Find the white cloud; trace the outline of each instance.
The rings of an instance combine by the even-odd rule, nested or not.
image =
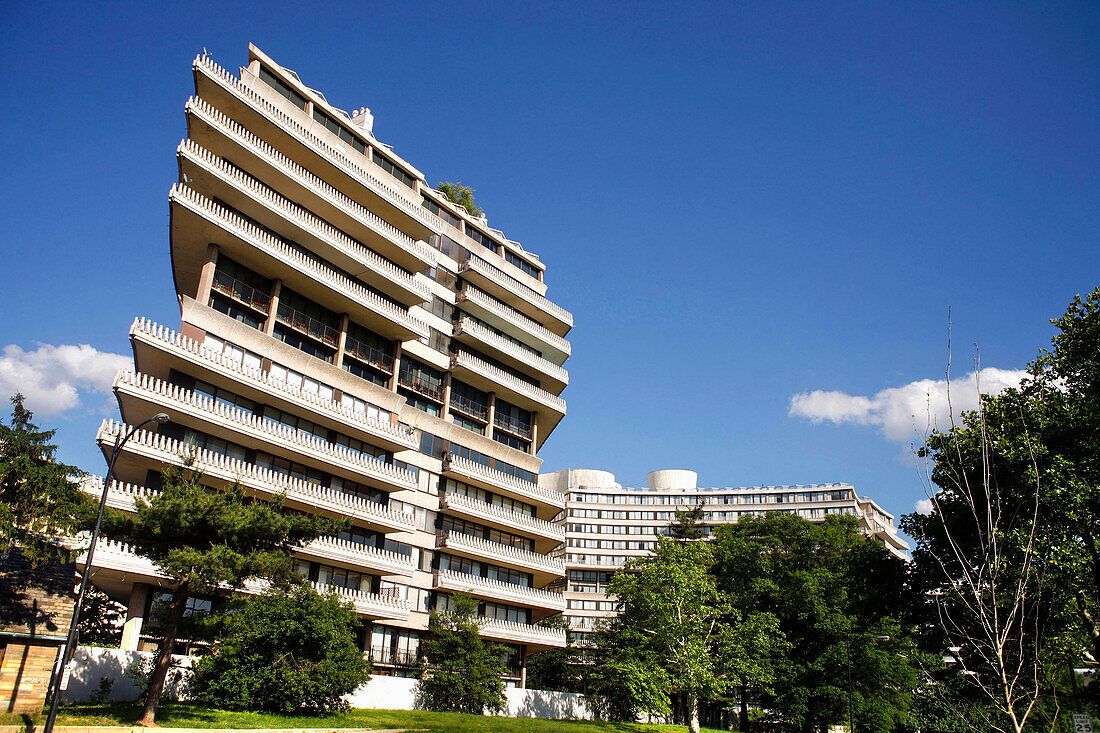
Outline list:
[[[914,505],[914,509],[917,514],[928,515],[932,514],[933,506],[932,500],[928,498],[917,500]]]
[[[962,411],[977,409],[980,384],[980,393],[997,394],[1007,388],[1017,386],[1026,375],[1026,371],[985,368],[980,373],[972,372],[950,382],[950,411],[948,405],[948,380],[919,380],[902,386],[885,389],[872,396],[852,395],[844,392],[816,390],[791,396],[789,415],[809,419],[815,423],[828,422],[879,426],[888,440],[905,441],[925,436],[932,428],[946,429],[950,427],[950,412],[957,418]]]
[[[24,394],[26,407],[39,415],[55,415],[81,406],[81,392],[108,392],[119,369],[132,367],[132,359],[126,356],[100,351],[87,344],[75,345],[58,345],[40,344],[36,350],[26,351],[16,345],[7,345],[0,354],[0,398],[5,400],[16,392]]]

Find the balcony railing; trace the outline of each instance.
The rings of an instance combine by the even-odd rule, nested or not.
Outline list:
[[[493,579],[447,570],[437,570],[435,574],[436,587],[444,590],[461,591],[470,591],[475,595],[496,599],[505,600],[560,611],[565,610],[565,600],[561,593],[512,584]]]
[[[452,356],[452,366],[464,367],[491,381],[550,408],[563,415],[566,411],[566,404],[564,399],[525,381],[461,349]]]
[[[526,513],[507,509],[501,506],[478,500],[452,490],[441,495],[441,507],[466,516],[472,516],[485,521],[501,523],[514,528],[518,531],[529,531],[561,542],[565,540],[565,526],[536,518]]]
[[[520,420],[512,416],[504,415],[498,413],[494,415],[494,426],[507,431],[525,439],[530,440],[532,436],[532,426],[528,423]]]
[[[311,542],[302,549],[302,553],[331,561],[342,562],[361,570],[366,569],[410,576],[416,568],[411,557],[371,546],[333,537],[322,537]]]
[[[193,467],[211,479],[228,483],[239,481],[247,488],[268,496],[284,495],[290,500],[370,524],[408,531],[416,527],[415,517],[412,513],[399,512],[367,499],[324,487],[209,450],[196,447],[163,435],[139,429],[127,444],[126,450],[139,455],[144,459],[171,465],[182,465],[184,456],[193,456]],[[112,444],[115,439],[129,430],[129,426],[112,420],[105,420],[98,431],[97,441],[104,445]],[[148,494],[150,490],[131,491],[123,486],[116,490],[118,509],[133,505],[134,498]]]
[[[377,195],[386,199],[414,219],[421,222],[436,233],[443,231],[443,223],[440,218],[395,191],[342,152],[312,133],[286,113],[280,110],[213,61],[208,55],[198,55],[192,65],[196,70],[200,70],[254,109],[315,151],[319,155],[335,165]]]
[[[374,664],[385,666],[390,666],[410,669],[415,668],[419,665],[419,661],[418,652],[403,650],[397,650],[386,647],[371,647],[369,654],[370,661]]]
[[[444,400],[444,388],[442,384],[436,385],[418,378],[412,373],[402,372],[399,377],[399,385],[442,404]]]
[[[450,405],[452,410],[456,410],[465,415],[484,422],[488,420],[489,410],[489,406],[462,395],[456,393],[452,391],[450,399]]]
[[[266,373],[246,367],[241,362],[232,360],[221,353],[213,353],[191,338],[143,318],[137,318],[130,329],[130,337],[206,369],[215,369],[279,399],[288,400],[297,406],[348,425],[355,430],[365,432],[377,439],[398,444],[405,449],[415,449],[418,444],[415,431],[408,426],[379,421],[320,395],[274,378]]]
[[[178,154],[185,157],[267,207],[334,248],[340,250],[358,262],[407,290],[415,292],[422,300],[430,300],[430,290],[426,283],[416,281],[412,275],[339,230],[288,200],[239,169],[229,165],[222,159],[190,140],[184,140],[178,147]]]
[[[569,311],[549,300],[528,286],[522,283],[485,260],[471,253],[460,265],[458,274],[471,270],[478,273],[544,312],[551,315],[561,322],[571,327],[573,323],[573,316]]]
[[[493,313],[498,317],[520,328],[551,346],[568,355],[571,351],[571,345],[566,339],[550,331],[543,326],[522,313],[486,293],[467,283],[459,293],[459,298],[467,300]]]
[[[555,647],[566,647],[566,633],[564,629],[551,628],[540,626],[536,624],[526,624],[482,617],[478,619],[480,634],[493,639],[504,640],[514,643],[521,643],[536,644]]]
[[[565,507],[565,495],[560,492],[540,487],[536,483],[519,478],[449,452],[445,457],[443,466],[444,472],[450,472],[462,478],[521,496],[535,502],[547,504],[560,508]]]
[[[314,339],[334,348],[337,346],[339,335],[338,330],[326,324],[280,302],[276,315],[276,320]]]
[[[457,532],[444,530],[439,533],[439,547],[463,551],[510,565],[558,576],[565,576],[565,565],[561,559],[512,546]]]
[[[350,337],[346,337],[344,350],[345,354],[376,368],[392,376],[395,360],[393,355],[377,348],[363,343]]]
[[[224,272],[216,270],[212,284],[212,289],[227,296],[236,301],[268,315],[270,308],[271,296],[248,285]]]
[[[559,382],[564,385],[568,383],[568,373],[564,368],[525,348],[468,317],[464,317],[455,325],[454,334],[458,336],[465,332],[493,348],[511,356],[525,365],[537,370],[548,377]]]

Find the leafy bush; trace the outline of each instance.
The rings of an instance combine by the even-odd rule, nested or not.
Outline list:
[[[476,714],[504,712],[506,704],[502,676],[505,672],[504,657],[506,649],[503,645],[489,642],[481,637],[476,613],[479,604],[466,594],[454,594],[450,610],[441,614],[432,612],[429,623],[430,636],[421,643],[421,651],[426,661],[422,666],[417,692],[418,707],[436,711],[452,711]]]
[[[369,679],[369,665],[356,644],[355,630],[359,622],[353,608],[334,595],[321,596],[310,586],[302,585],[290,591],[276,590],[241,601],[238,612],[225,615],[225,640],[198,662],[191,688],[199,701],[221,708],[240,710],[262,710],[282,713],[331,712],[348,708],[343,698]]]

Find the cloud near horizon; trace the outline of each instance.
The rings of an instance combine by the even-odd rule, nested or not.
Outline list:
[[[27,352],[16,344],[5,346],[0,354],[0,395],[6,400],[17,392],[24,394],[26,408],[39,415],[54,416],[81,406],[81,392],[105,393],[110,391],[114,377],[120,369],[132,367],[132,358],[123,355],[99,351],[88,344],[72,345],[60,345],[38,344],[38,348]]]
[[[948,381],[927,379],[915,381],[905,385],[885,389],[872,396],[853,395],[840,391],[815,390],[794,395],[790,398],[789,416],[805,418],[816,424],[827,421],[837,425],[850,424],[878,426],[887,439],[893,441],[908,441],[917,438],[922,439],[931,429],[946,429],[950,427],[950,411],[958,418],[962,411],[977,409],[979,388],[981,393],[994,395],[1020,384],[1027,371],[984,368],[979,373],[973,372],[950,381],[951,411],[948,406]]]

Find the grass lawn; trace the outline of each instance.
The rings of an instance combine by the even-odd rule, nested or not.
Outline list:
[[[339,715],[320,717],[301,717],[260,713],[221,711],[185,705],[164,704],[159,707],[157,723],[165,727],[217,728],[288,728],[333,727],[386,729],[391,728],[419,729],[442,733],[478,732],[493,733],[668,733],[687,731],[683,726],[513,718],[419,711],[389,710],[352,710]],[[57,725],[131,725],[141,712],[136,704],[118,704],[98,705],[62,706],[57,719]],[[27,718],[14,714],[0,714],[0,725],[23,724]],[[32,720],[40,726],[44,721],[45,715],[35,715]]]

